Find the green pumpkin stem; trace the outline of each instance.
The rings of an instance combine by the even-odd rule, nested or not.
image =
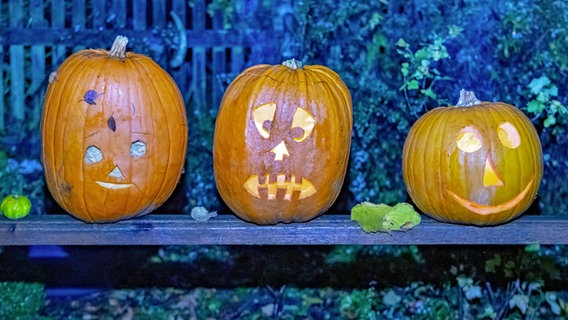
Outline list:
[[[481,104],[481,101],[477,99],[473,91],[468,91],[464,89],[463,88],[460,92],[460,96],[459,100],[455,106],[458,107],[466,107]]]
[[[117,59],[122,60],[125,58],[126,47],[128,43],[128,37],[118,35],[115,39],[113,44],[109,52],[110,56]]]
[[[282,62],[282,66],[283,65],[290,68],[295,70],[296,69],[302,68],[302,62],[293,58],[292,59]]]

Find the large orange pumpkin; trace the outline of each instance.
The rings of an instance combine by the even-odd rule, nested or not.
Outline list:
[[[274,224],[280,222],[300,222],[310,220],[328,209],[338,196],[344,180],[350,149],[352,125],[352,108],[349,90],[337,74],[327,67],[315,65],[302,67],[298,61],[291,60],[279,65],[257,65],[249,68],[239,75],[227,89],[222,100],[215,127],[213,152],[215,181],[220,195],[234,213],[245,220],[260,224]]]
[[[125,51],[128,39],[119,35],[110,50],[81,50],[68,57],[51,77],[45,98],[42,125],[42,156],[47,185],[52,195],[60,206],[79,219],[91,222],[110,222],[148,213],[162,204],[171,195],[179,180],[185,159],[188,131],[184,102],[178,88],[172,78],[157,64],[147,56]]]
[[[511,105],[499,102],[482,102],[476,99],[473,93],[462,90],[460,100],[456,106],[441,107],[431,110],[420,118],[412,127],[404,144],[402,165],[403,175],[409,195],[421,211],[438,220],[462,224],[483,225],[492,225],[504,223],[518,216],[530,206],[537,192],[542,176],[543,166],[541,145],[537,132],[528,118],[519,110]]]

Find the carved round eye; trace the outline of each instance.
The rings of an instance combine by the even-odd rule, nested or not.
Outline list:
[[[290,133],[293,139],[297,141],[301,140],[305,135],[305,131],[303,128],[297,127],[295,127],[290,130]]]
[[[92,164],[100,162],[103,158],[103,157],[102,153],[100,149],[94,146],[89,146],[86,150],[84,160],[87,164]]]
[[[473,127],[469,126],[460,130],[460,131],[457,137],[457,145],[459,149],[465,152],[469,153],[474,152],[481,149],[483,142],[482,138],[478,131]]]
[[[313,115],[305,109],[301,108],[302,107],[297,107],[296,111],[295,111],[292,123],[292,129],[297,128],[301,129],[302,133],[298,136],[294,135],[294,140],[300,142],[304,141],[312,132],[315,125],[315,120]]]
[[[272,125],[274,118],[276,110],[276,103],[268,103],[259,106],[253,109],[253,118],[255,126],[260,135],[264,138],[269,138],[272,129]]]
[[[137,140],[131,144],[130,151],[130,155],[134,157],[139,157],[143,156],[146,152],[146,146],[144,142],[139,140]]]
[[[507,147],[513,149],[517,148],[521,142],[520,136],[517,130],[514,125],[508,122],[504,122],[499,125],[498,129],[498,136],[502,144]]]

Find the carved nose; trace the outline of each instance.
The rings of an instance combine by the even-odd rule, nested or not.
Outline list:
[[[486,159],[484,174],[483,184],[485,187],[494,186],[503,186],[504,184],[502,180],[497,175],[495,167],[490,155],[488,155]]]
[[[113,170],[107,175],[110,177],[111,177],[115,178],[120,179],[124,178],[123,174],[119,168],[118,166],[115,166]]]
[[[284,156],[284,155],[289,156],[289,153],[284,141],[281,141],[278,145],[271,150],[275,155],[275,160],[278,161],[282,161]]]

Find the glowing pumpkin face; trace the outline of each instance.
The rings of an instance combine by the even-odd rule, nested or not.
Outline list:
[[[301,68],[296,65],[277,66],[259,65],[246,70],[234,80],[225,93],[217,119],[214,140],[214,160],[215,178],[219,192],[226,204],[241,218],[260,224],[310,220],[329,208],[339,193],[345,175],[350,145],[352,121],[350,93],[336,73],[323,66],[308,66]]]
[[[490,103],[477,101],[471,92],[463,92],[462,102],[453,107],[439,108],[432,110],[419,119],[412,127],[405,142],[403,153],[403,175],[409,194],[417,206],[425,213],[439,220],[458,223],[480,225],[489,225],[502,223],[514,218],[527,209],[532,202],[538,189],[542,175],[542,153],[539,139],[536,131],[526,116],[515,107],[501,103]]]
[[[183,99],[173,79],[158,65],[148,57],[125,51],[127,39],[119,36],[110,51],[102,50],[81,50],[72,55],[63,63],[52,77],[46,93],[42,123],[42,155],[47,185],[54,198],[61,207],[79,219],[90,222],[111,222],[149,213],[166,201],[178,183],[184,163],[187,141],[187,123]]]

